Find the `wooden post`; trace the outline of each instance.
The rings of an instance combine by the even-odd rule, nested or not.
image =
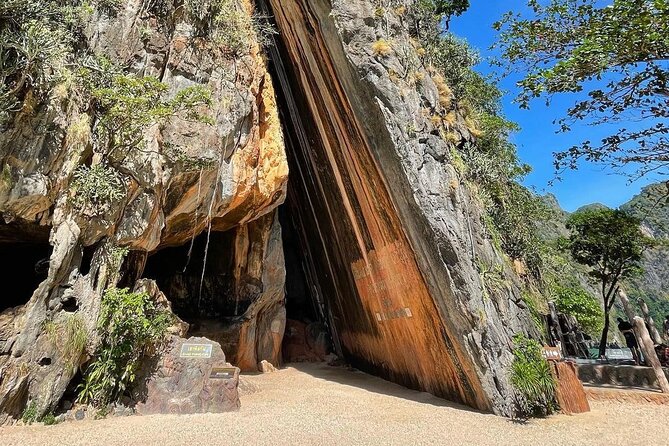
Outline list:
[[[634,327],[639,341],[640,347],[648,364],[652,367],[656,375],[660,387],[663,393],[669,393],[669,382],[666,377],[660,363],[655,351],[653,342],[650,337],[644,321],[641,317],[635,317],[633,320]]]
[[[632,322],[636,315],[631,306],[628,297],[625,292],[622,288],[620,288],[618,293],[619,295],[619,299],[622,304],[626,314],[629,321]]]
[[[639,299],[639,305],[641,309],[643,316],[648,328],[651,338],[655,344],[662,344],[662,339],[658,330],[651,315],[650,316],[649,310],[647,305],[643,299]]]
[[[566,357],[566,347],[564,341],[562,330],[561,326],[560,326],[558,314],[554,302],[548,302],[548,306],[550,313],[550,323],[549,325],[553,328],[560,343],[560,347],[562,352],[563,357]]]

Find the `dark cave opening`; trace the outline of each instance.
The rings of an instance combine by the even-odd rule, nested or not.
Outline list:
[[[234,265],[234,231],[202,233],[194,239],[180,246],[164,248],[150,255],[147,260],[143,277],[155,280],[161,290],[172,304],[173,310],[178,316],[196,328],[200,320],[223,320],[243,313],[250,304],[249,300],[234,299],[235,294]]]
[[[2,268],[0,268],[0,281],[7,285],[6,290],[0,297],[0,312],[10,308],[26,304],[41,282],[47,277],[50,257],[53,249],[49,242],[50,227],[18,222],[6,224],[0,222],[0,257],[2,261]]]
[[[307,281],[306,274],[307,266],[305,262],[304,251],[300,245],[298,234],[298,227],[292,217],[290,208],[287,204],[279,208],[279,217],[282,229],[282,235],[286,274],[286,307],[287,319],[309,323],[320,320],[318,308]]]
[[[279,218],[282,228],[282,236],[286,275],[285,297],[286,313],[286,326],[282,347],[283,361],[288,362],[323,361],[329,353],[333,352],[332,334],[325,316],[325,308],[319,302],[317,289],[309,285],[308,275],[310,271],[310,266],[306,254],[306,247],[301,244],[300,231],[300,219],[296,213],[295,204],[291,199],[289,193],[287,203],[279,208]]]

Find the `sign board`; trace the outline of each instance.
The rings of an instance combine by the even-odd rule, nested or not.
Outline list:
[[[231,379],[235,376],[236,368],[232,367],[213,367],[210,373],[210,379]]]
[[[562,359],[561,349],[559,347],[543,346],[542,349],[542,356],[546,359],[550,361],[558,361]]]
[[[213,345],[211,344],[188,344],[186,343],[181,345],[180,358],[211,358]]]
[[[606,349],[606,357],[610,360],[633,360],[633,356],[631,350],[628,348],[622,348],[618,349]]]

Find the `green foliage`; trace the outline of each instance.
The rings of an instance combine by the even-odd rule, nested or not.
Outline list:
[[[517,393],[517,402],[520,415],[526,417],[547,416],[558,409],[555,395],[556,384],[548,363],[541,355],[541,347],[539,343],[520,334],[513,337],[514,345],[513,353],[514,357],[511,369],[511,382]]]
[[[198,113],[198,107],[211,105],[211,92],[202,86],[188,87],[179,91],[171,98],[164,98],[167,94],[167,86],[154,77],[139,77],[128,75],[109,73],[110,68],[103,68],[105,75],[111,78],[108,82],[103,81],[101,86],[92,89],[92,95],[96,102],[96,112],[98,119],[94,137],[96,150],[116,161],[122,160],[133,150],[145,150],[144,134],[147,129],[155,125],[164,125],[170,119],[181,113],[185,119],[212,124],[210,119]],[[84,77],[90,77],[92,73],[84,73]]]
[[[270,42],[271,36],[277,33],[264,17],[251,14],[237,0],[213,0],[208,4],[199,0],[185,0],[185,7],[189,15],[199,28],[201,33],[208,35],[227,53],[232,57],[236,57],[248,54],[252,47],[257,44],[263,47]]]
[[[86,166],[81,166],[75,170],[72,181],[70,185],[73,195],[71,195],[71,202],[75,210],[85,215],[92,216],[104,216],[111,208],[113,204],[124,197],[126,193],[124,180],[118,171],[112,167],[100,163],[90,167]]]
[[[79,365],[79,361],[84,350],[88,339],[86,328],[83,319],[77,314],[72,314],[62,323],[58,323],[51,321],[47,322],[44,328],[50,342],[56,347],[68,368],[73,369]]]
[[[522,300],[527,307],[535,327],[538,333],[545,333],[545,325],[543,315],[546,314],[547,304],[545,297],[534,290],[530,289],[523,289],[521,296]]]
[[[644,251],[652,245],[652,241],[641,232],[640,220],[621,211],[600,207],[596,207],[577,212],[571,215],[567,222],[567,227],[571,232],[569,239],[564,241],[565,248],[568,249],[575,261],[590,268],[588,274],[601,284],[601,294],[604,306],[604,323],[599,350],[600,356],[604,355],[608,334],[610,312],[616,300],[616,294],[621,280],[631,278],[640,273],[640,264]]]
[[[72,41],[71,28],[65,20],[66,7],[56,0],[4,0],[0,5],[0,125],[6,122],[12,114],[20,108],[20,102],[25,91],[30,88],[37,96],[44,96],[59,78],[71,54],[70,45]]]
[[[571,215],[567,222],[567,227],[571,232],[569,239],[564,241],[572,256],[576,261],[591,268],[590,275],[603,284],[603,292],[604,296],[608,295],[620,279],[631,277],[639,273],[639,265],[644,251],[652,245],[652,241],[642,233],[640,226],[640,220],[622,211],[605,208],[597,208],[577,212]]]
[[[87,368],[83,383],[80,387],[79,401],[103,407],[117,400],[124,392],[129,384],[134,382],[141,358],[150,353],[159,346],[171,321],[170,313],[156,306],[147,293],[133,293],[126,289],[110,288],[104,293],[100,316],[98,322],[99,346],[95,353],[93,362]]]
[[[34,401],[30,401],[26,406],[23,411],[21,417],[22,422],[29,425],[37,421],[37,405]]]
[[[576,168],[581,159],[620,166],[632,163],[641,167],[638,176],[657,170],[666,175],[669,162],[666,155],[669,145],[669,126],[665,123],[669,113],[669,71],[666,62],[669,58],[669,3],[665,0],[615,0],[608,2],[593,0],[553,0],[546,2],[529,0],[530,16],[509,12],[494,26],[501,31],[499,44],[507,70],[520,72],[524,77],[518,84],[521,90],[518,100],[521,106],[528,107],[531,99],[545,95],[549,101],[553,94],[586,91],[589,97],[574,104],[560,123],[562,131],[569,131],[573,123],[581,121],[594,125],[617,124],[617,130],[597,143],[586,141],[556,155],[556,169]],[[631,128],[626,127],[630,121],[640,122]]]
[[[41,418],[41,422],[48,426],[57,424],[56,416],[52,413],[54,412],[50,412],[46,414]]]
[[[493,294],[503,288],[506,284],[506,278],[503,265],[498,263],[489,264],[489,263],[478,261],[477,264],[480,278],[483,285],[483,291],[484,297],[489,298],[491,294]]]
[[[570,286],[558,286],[551,290],[552,297],[554,298],[557,309],[561,312],[575,317],[581,327],[588,333],[592,335],[600,335],[603,325],[604,315],[599,301],[579,285],[574,283]]]
[[[414,6],[416,8],[424,15],[430,14],[438,21],[444,20],[447,29],[452,16],[459,16],[469,8],[470,4],[470,0],[418,0]]]

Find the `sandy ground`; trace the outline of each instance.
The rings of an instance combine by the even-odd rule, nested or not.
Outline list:
[[[293,366],[271,374],[251,376],[244,378],[257,392],[243,395],[241,411],[235,413],[182,416],[136,416],[95,421],[68,422],[53,426],[0,427],[0,445],[36,445],[161,445],[364,445],[530,445],[535,446],[576,445],[669,445],[669,406],[643,405],[612,403],[592,403],[592,412],[576,416],[561,415],[522,424],[491,415],[479,413],[423,393],[412,391],[365,374],[319,364]]]

